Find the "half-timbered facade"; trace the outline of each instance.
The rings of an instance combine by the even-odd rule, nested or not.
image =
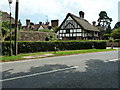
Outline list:
[[[58,29],[57,33],[58,39],[67,40],[85,40],[94,39],[98,39],[99,37],[98,35],[99,31],[95,26],[91,25],[88,21],[83,18],[85,17],[81,15],[81,14],[80,12],[80,17],[78,17],[70,13],[68,13],[66,17]],[[83,11],[82,14],[84,14]]]

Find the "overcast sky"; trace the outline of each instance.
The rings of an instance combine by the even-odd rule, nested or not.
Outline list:
[[[113,27],[118,20],[118,1],[120,1],[120,0],[19,0],[19,18],[21,21],[23,25],[25,25],[26,19],[30,19],[33,23],[39,23],[39,21],[45,22],[47,19],[47,17],[49,21],[55,19],[59,19],[61,25],[61,23],[65,17],[66,17],[67,13],[72,13],[78,16],[79,15],[79,11],[84,11],[85,13],[85,19],[87,19],[91,24],[93,20],[94,21],[98,21],[96,20],[100,17],[98,16],[100,12],[101,11],[105,11],[107,12],[109,17],[113,19],[112,26]],[[9,7],[8,0],[0,0],[0,10],[5,11],[9,13]],[[17,0],[13,0],[12,7],[12,14],[14,18],[15,6],[15,1]]]

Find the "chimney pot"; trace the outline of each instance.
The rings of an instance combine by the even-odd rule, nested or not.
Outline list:
[[[28,19],[26,19],[26,26],[29,27],[30,25],[30,20]]]
[[[54,27],[59,25],[59,20],[51,20],[51,26]]]
[[[91,22],[93,23],[93,26],[96,26],[96,21]]]
[[[84,20],[84,14],[86,14],[82,11],[79,12],[80,18],[83,18]]]

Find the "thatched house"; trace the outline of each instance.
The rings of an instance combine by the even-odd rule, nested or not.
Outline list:
[[[79,14],[80,16],[79,17],[70,13],[68,13],[66,17],[58,29],[57,33],[58,39],[67,40],[90,40],[88,39],[94,40],[99,39],[99,32],[100,32],[98,28],[96,26],[92,25],[85,19],[84,18],[84,12],[80,11]]]

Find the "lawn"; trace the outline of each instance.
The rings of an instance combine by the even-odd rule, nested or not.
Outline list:
[[[57,56],[70,55],[77,54],[86,53],[99,52],[108,51],[112,51],[116,49],[88,49],[86,50],[76,50],[68,51],[64,51],[50,52],[44,52],[32,53],[24,54],[20,54],[16,56],[4,56],[0,57],[3,59],[0,59],[0,61],[7,62],[7,61],[11,61],[24,60],[28,58],[22,58],[25,56],[33,56],[37,55],[50,54],[54,54],[50,57]],[[38,58],[38,57],[37,56],[37,58]]]

